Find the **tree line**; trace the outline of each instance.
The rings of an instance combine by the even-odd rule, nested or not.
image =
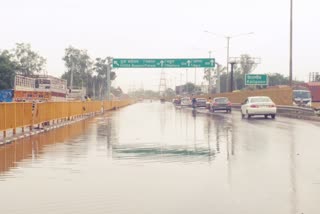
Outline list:
[[[94,96],[100,99],[104,98],[106,96],[107,84],[107,75],[108,63],[107,58],[98,58],[92,59],[88,54],[87,50],[78,49],[71,46],[65,49],[65,54],[63,58],[67,71],[62,75],[62,79],[68,80],[68,85],[70,85],[71,75],[71,71],[73,74],[73,88],[80,88],[85,87],[87,90],[87,94]],[[116,72],[111,72],[111,80],[115,80],[116,76]]]
[[[17,43],[13,49],[7,50],[0,50],[0,89],[12,89],[14,86],[14,78],[16,74],[27,76],[31,76],[32,75],[41,73],[46,71],[46,59],[38,54],[38,53],[32,50],[30,44],[21,43]]]
[[[71,72],[73,72],[73,88],[80,88],[85,87],[87,90],[87,94],[100,98],[104,98],[106,94],[107,82],[107,58],[98,58],[92,59],[89,55],[87,50],[79,49],[70,46],[65,49],[65,53],[62,59],[64,61],[66,70],[60,78],[67,80],[69,86],[70,84],[70,80]],[[15,48],[8,50],[0,50],[0,89],[12,89],[14,86],[14,79],[15,75],[32,76],[42,74],[46,74],[46,59],[40,55],[35,51],[31,49],[31,45],[24,43],[16,43]],[[120,88],[112,88],[112,92],[118,95],[123,93]],[[116,73],[111,71],[111,80],[116,79]]]

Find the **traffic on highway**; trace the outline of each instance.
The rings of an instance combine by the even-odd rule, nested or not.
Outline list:
[[[0,83],[0,214],[320,214],[320,83],[319,60],[320,17],[318,1],[288,0],[284,1],[230,0],[224,1],[202,0],[163,0],[159,1],[137,0],[106,1],[100,0],[43,1],[39,0],[1,1]]]
[[[270,97],[264,96],[253,96],[245,99],[245,100],[240,106],[240,113],[241,117],[249,119],[256,116],[262,116],[266,119],[270,117],[275,120],[277,112],[277,108],[275,104]],[[185,96],[185,97],[172,99],[172,103],[177,107],[190,107],[194,109],[199,108],[207,109],[208,112],[221,112],[232,113],[232,104],[227,97],[216,97],[211,100],[211,97],[207,99],[203,98],[190,97]]]

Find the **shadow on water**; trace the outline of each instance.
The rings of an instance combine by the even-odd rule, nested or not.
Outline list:
[[[138,144],[140,145],[120,145],[114,146],[112,150],[113,152],[113,158],[118,159],[137,159],[145,161],[168,162],[197,162],[201,161],[206,162],[208,161],[208,157],[215,157],[215,151],[205,147],[200,147],[202,148],[197,147],[196,149],[192,146],[184,146],[170,145],[161,146],[153,144],[145,145]]]

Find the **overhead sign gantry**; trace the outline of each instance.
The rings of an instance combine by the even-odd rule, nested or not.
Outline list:
[[[213,58],[171,58],[156,59],[130,58],[114,58],[108,57],[108,61],[107,84],[107,99],[110,100],[110,87],[111,83],[110,78],[111,69],[114,68],[214,68],[215,66],[215,59]]]

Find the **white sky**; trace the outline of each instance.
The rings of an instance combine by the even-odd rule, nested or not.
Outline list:
[[[50,1],[38,0],[1,0],[0,14],[1,24],[0,49],[12,49],[17,42],[31,43],[33,49],[43,56],[47,58],[47,68],[49,75],[60,76],[65,70],[63,61],[64,49],[70,45],[82,49],[87,49],[92,58],[111,56],[117,58],[178,58],[207,57],[210,49],[217,62],[225,64],[226,60],[226,40],[203,32],[205,30],[220,34],[232,35],[241,33],[254,32],[254,35],[244,36],[232,39],[230,49],[230,56],[237,56],[246,53],[254,57],[261,57],[262,62],[254,72],[259,73],[277,73],[288,74],[289,40],[289,6],[290,0],[270,0],[266,1],[254,0],[161,0],[156,1],[150,0],[89,0],[54,0]],[[315,0],[294,0],[294,78],[308,80],[308,72],[318,72],[320,43],[320,29],[318,25],[320,18],[319,8],[320,4]],[[160,69],[120,69],[116,71],[118,77],[114,84],[119,85],[126,90],[131,88],[158,89],[160,74]],[[186,79],[186,69],[167,69],[168,85],[180,84],[180,72],[184,83]],[[194,69],[188,69],[188,80],[194,82]],[[197,83],[201,82],[203,70],[198,68],[197,77]]]

